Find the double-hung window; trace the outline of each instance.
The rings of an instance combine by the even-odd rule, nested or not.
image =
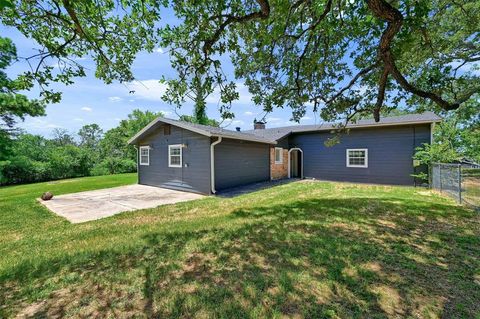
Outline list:
[[[347,149],[346,152],[346,166],[349,167],[367,168],[368,166],[368,149]]]
[[[140,154],[139,158],[140,164],[141,165],[149,165],[149,150],[150,150],[149,146],[140,146],[139,150]]]
[[[275,147],[275,164],[282,164],[283,162],[283,148],[281,148]]]
[[[176,145],[169,145],[168,149],[169,161],[169,167],[182,167],[182,147],[181,143]]]

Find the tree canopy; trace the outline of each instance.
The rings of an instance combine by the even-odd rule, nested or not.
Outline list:
[[[35,116],[44,115],[44,104],[43,104],[36,100],[30,100],[24,95],[16,92],[20,90],[19,81],[10,79],[4,70],[11,65],[17,58],[16,48],[12,41],[8,38],[0,37],[0,121],[0,125],[4,128],[11,128],[15,123],[15,119],[18,118],[22,119],[26,115]]]
[[[385,105],[396,106],[402,101],[410,106],[435,108],[448,111],[477,98],[480,87],[474,63],[480,61],[479,48],[480,4],[476,1],[453,2],[440,0],[420,1],[395,1],[391,3],[381,0],[355,1],[328,0],[322,1],[278,1],[260,0],[254,1],[200,2],[180,3],[175,9],[185,21],[177,27],[165,28],[167,42],[175,43],[179,37],[190,43],[190,49],[184,50],[185,45],[172,48],[174,63],[183,73],[205,71],[221,85],[224,80],[217,75],[221,66],[219,55],[229,54],[235,67],[236,76],[244,79],[254,96],[254,101],[268,112],[277,107],[291,107],[294,119],[299,119],[309,107],[321,111],[322,119],[335,120],[340,115],[354,116],[358,112],[372,112],[377,121],[381,110]]]
[[[324,120],[350,119],[358,113],[372,113],[377,121],[383,108],[401,105],[447,111],[459,109],[463,104],[474,103],[478,112],[480,41],[480,3],[476,0],[451,1],[447,0],[294,0],[160,1],[156,0],[134,1],[93,0],[89,1],[48,0],[44,1],[2,0],[13,5],[3,7],[0,17],[3,24],[15,27],[28,37],[36,40],[43,47],[38,53],[28,59],[37,59],[37,66],[23,76],[25,87],[36,82],[44,87],[50,80],[70,83],[73,77],[85,75],[82,65],[72,58],[90,54],[97,63],[96,76],[108,82],[133,80],[131,66],[136,54],[143,50],[152,51],[159,43],[168,50],[173,67],[177,70],[178,77],[169,81],[166,100],[181,101],[199,87],[201,78],[200,96],[207,94],[215,88],[221,92],[219,111],[225,117],[232,117],[231,102],[238,98],[234,80],[226,76],[221,67],[226,58],[232,61],[236,77],[243,80],[253,95],[254,102],[268,112],[278,107],[291,107],[294,120],[303,117],[308,107],[319,112]],[[46,65],[45,59],[58,59],[62,68],[56,73]],[[179,21],[170,25],[161,22],[162,16],[173,12]],[[45,88],[44,95],[52,100],[59,97]]]
[[[10,141],[11,135],[16,132],[15,124],[18,119],[23,120],[25,116],[39,116],[44,115],[45,108],[45,104],[37,100],[28,98],[24,95],[17,92],[22,88],[19,79],[10,79],[7,75],[5,71],[17,58],[17,53],[16,48],[12,41],[8,38],[0,37],[0,161],[9,153]]]
[[[73,134],[64,129],[54,129],[50,139],[37,135],[21,132],[11,140],[9,154],[1,154],[0,163],[0,185],[42,181],[73,177],[122,173],[136,171],[136,151],[133,146],[127,144],[128,139],[134,135],[142,128],[161,114],[135,109],[126,119],[121,121],[117,127],[110,129],[103,134],[103,130],[96,124],[84,125],[77,134]]]

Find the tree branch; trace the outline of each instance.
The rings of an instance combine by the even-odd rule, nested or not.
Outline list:
[[[328,0],[322,13],[316,21],[310,25],[299,34],[295,35],[291,35],[287,34],[286,36],[292,38],[296,40],[300,39],[305,33],[309,31],[313,31],[326,17],[329,12],[331,11],[332,5],[333,0]]]
[[[341,89],[334,95],[329,99],[324,101],[325,104],[329,104],[333,102],[338,98],[346,91],[350,89],[358,80],[361,77],[371,72],[377,65],[379,64],[375,63],[359,71],[351,80],[346,86]],[[322,97],[320,96],[315,96],[312,100],[322,99]]]
[[[380,111],[384,101],[386,86],[388,78],[389,72],[388,68],[384,67],[382,74],[380,78],[379,86],[378,90],[377,99],[374,110],[373,114],[374,116],[375,122],[379,122],[380,120]]]
[[[453,102],[448,102],[439,95],[432,92],[426,91],[419,88],[408,82],[396,65],[394,56],[391,50],[391,44],[395,36],[400,30],[403,23],[403,16],[399,11],[384,0],[366,0],[369,9],[373,12],[374,16],[383,20],[387,21],[387,27],[384,31],[381,38],[378,50],[378,58],[382,61],[387,72],[391,74],[398,84],[405,90],[415,95],[429,99],[441,107],[445,110],[455,110],[464,102],[470,98],[474,93],[478,92],[478,87],[473,88],[460,98]],[[383,98],[377,98],[377,105],[380,99],[383,101]],[[379,94],[381,94],[381,90],[379,90]],[[382,76],[384,77],[385,72]]]
[[[110,59],[108,58],[100,47],[95,40],[91,39],[90,39],[89,35],[85,32],[80,22],[72,5],[69,0],[63,0],[63,3],[66,10],[68,14],[74,23],[75,28],[76,32],[79,36],[84,37],[88,42],[94,46],[97,51],[102,57],[106,63],[110,63]]]
[[[203,51],[206,57],[207,56],[213,45],[217,42],[221,35],[223,33],[227,26],[233,23],[244,23],[251,20],[256,19],[266,19],[270,14],[270,5],[268,0],[256,0],[260,6],[260,10],[247,14],[243,16],[225,15],[217,16],[218,17],[226,17],[226,19],[219,27],[215,32],[213,36],[209,39],[204,41]]]

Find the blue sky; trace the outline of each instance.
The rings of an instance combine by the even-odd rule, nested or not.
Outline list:
[[[162,111],[167,117],[176,118],[174,107],[160,100],[165,87],[158,81],[163,75],[169,78],[175,77],[175,73],[170,66],[168,54],[161,48],[157,48],[154,53],[139,53],[133,67],[133,71],[137,81],[127,84],[114,83],[109,85],[105,84],[94,76],[95,69],[93,61],[88,58],[79,62],[87,68],[87,76],[75,79],[75,84],[67,86],[55,84],[51,87],[64,93],[61,103],[47,105],[46,116],[33,118],[29,117],[18,125],[30,133],[39,134],[49,138],[54,128],[64,128],[75,134],[85,124],[98,123],[105,131],[115,126],[135,108],[157,112]],[[253,128],[252,122],[255,117],[261,118],[263,114],[262,109],[251,102],[251,96],[241,80],[237,80],[237,85],[240,95],[240,99],[234,103],[232,109],[236,116],[232,123],[225,122],[221,125],[233,130],[238,126],[244,130]],[[38,45],[35,41],[26,38],[15,29],[0,25],[0,35],[11,38],[17,47],[18,57],[25,57],[33,54]],[[289,121],[291,114],[291,109],[278,109],[267,116],[267,127],[274,127],[296,124]],[[207,98],[208,116],[216,119],[220,117],[217,108],[219,98],[218,94],[213,94]],[[25,60],[20,60],[7,69],[9,76],[13,78],[29,68]],[[315,115],[310,110],[301,121],[301,124],[315,124]],[[176,113],[183,114],[192,114],[192,103],[188,102]],[[226,63],[225,68],[226,75],[233,78],[233,67]],[[23,93],[32,98],[38,97],[38,89]],[[130,94],[130,90],[134,90],[135,94]]]

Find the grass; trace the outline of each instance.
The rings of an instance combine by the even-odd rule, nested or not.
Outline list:
[[[480,178],[465,178],[462,182],[462,192],[463,200],[467,202],[469,204],[475,206],[479,209],[480,209]]]
[[[478,209],[480,209],[480,169],[462,169],[462,197],[464,201],[468,204],[472,205]]]
[[[18,315],[42,317],[154,317],[245,318],[284,317],[357,318],[413,317],[430,318],[480,318],[480,214],[456,205],[452,200],[423,189],[305,181],[287,184],[234,198],[210,198],[122,214],[101,220],[73,225],[49,212],[34,200],[42,191],[49,190],[56,194],[135,183],[135,176],[130,174],[0,188],[0,318]]]

